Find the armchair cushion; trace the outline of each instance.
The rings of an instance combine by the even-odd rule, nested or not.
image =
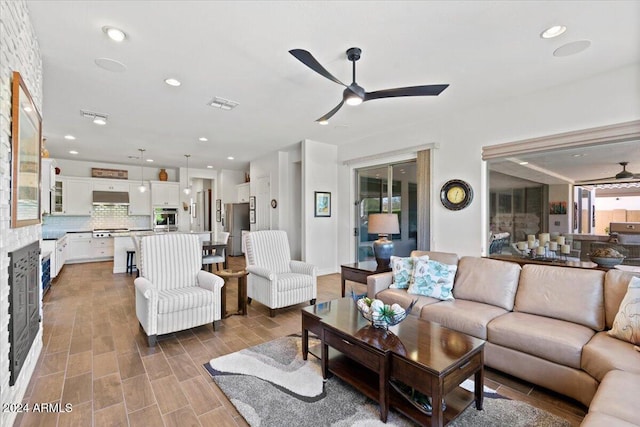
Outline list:
[[[170,289],[159,291],[158,296],[158,314],[169,313],[205,306],[212,306],[214,293],[198,286],[187,287]]]
[[[293,260],[290,263],[290,272],[295,273],[302,274],[312,276],[317,276],[317,270],[316,266],[305,262]]]
[[[282,273],[277,275],[277,291],[282,292],[289,291],[297,289],[309,287],[313,285],[313,277],[309,275],[293,273]]]

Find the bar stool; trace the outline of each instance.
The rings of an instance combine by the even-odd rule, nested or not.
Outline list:
[[[127,257],[126,270],[127,274],[133,274],[133,268],[137,266],[134,264],[136,251],[133,249],[126,249]]]

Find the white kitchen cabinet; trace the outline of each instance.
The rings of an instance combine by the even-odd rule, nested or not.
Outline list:
[[[117,180],[103,179],[97,180],[96,178],[93,182],[93,191],[101,191],[124,192],[129,192],[129,181]]]
[[[249,202],[250,192],[250,183],[243,183],[245,184],[240,184],[236,186],[237,194],[237,202],[240,203]]]
[[[76,178],[57,177],[54,193],[52,200],[52,214],[59,215],[90,216],[92,212],[92,183],[88,179]]]
[[[149,191],[149,187],[147,184],[147,190],[142,193],[139,190],[140,183],[129,183],[129,189],[128,187],[130,204],[129,207],[129,215],[151,215],[151,191]]]
[[[167,207],[178,208],[180,203],[180,183],[175,182],[151,181],[151,202],[153,207]]]
[[[91,257],[91,251],[92,233],[89,232],[85,233],[67,233],[68,247],[68,253],[67,260],[69,263],[90,261]]]
[[[91,240],[91,258],[96,261],[99,260],[112,259],[114,255],[114,237],[109,237],[107,238],[95,238]]]
[[[43,252],[50,252],[50,278],[56,278],[66,261],[67,249],[68,244],[67,235],[64,236],[56,240],[43,240],[41,248]]]
[[[52,191],[55,191],[55,160],[50,158],[43,158],[41,166],[42,167],[41,174],[41,212],[45,214],[51,214],[51,197]]]

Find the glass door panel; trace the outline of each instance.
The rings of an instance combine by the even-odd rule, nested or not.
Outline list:
[[[394,241],[394,254],[398,256],[407,256],[416,248],[417,226],[417,190],[415,161],[399,164],[390,164],[357,170],[357,190],[358,198],[356,204],[356,228],[355,232],[358,261],[373,260],[374,256],[372,246],[373,242],[378,239],[378,235],[368,233],[368,214],[373,213],[392,212],[399,216],[400,233],[388,237]],[[393,182],[390,189],[388,182]]]

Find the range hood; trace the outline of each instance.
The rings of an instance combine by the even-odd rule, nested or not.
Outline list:
[[[93,205],[130,205],[128,192],[102,191],[93,191]]]

